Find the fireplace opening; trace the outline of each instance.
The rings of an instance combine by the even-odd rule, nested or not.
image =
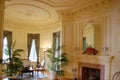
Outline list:
[[[82,80],[100,80],[100,69],[93,68],[87,67],[82,67]]]

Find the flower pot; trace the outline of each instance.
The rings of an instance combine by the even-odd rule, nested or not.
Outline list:
[[[57,75],[55,71],[49,71],[50,73],[50,80],[56,80],[57,79]]]

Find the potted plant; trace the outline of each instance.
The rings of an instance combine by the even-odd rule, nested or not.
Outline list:
[[[99,52],[97,50],[90,45],[83,53],[83,54],[94,55],[95,55]]]
[[[4,51],[6,55],[10,56],[5,60],[6,64],[5,62],[7,68],[6,68],[5,72],[7,75],[8,76],[13,76],[17,74],[23,67],[23,64],[20,58],[21,55],[19,54],[25,50],[21,49],[14,49],[16,50],[13,49],[15,45],[15,41],[13,44],[14,45],[7,45],[8,47],[9,48],[4,50],[6,51]]]
[[[62,77],[60,76],[64,76],[64,70],[62,70],[62,67],[66,65],[67,65],[68,61],[66,54],[67,55],[66,53],[58,53],[60,54],[56,56],[58,57],[54,56],[57,54],[55,53],[59,51],[62,52],[60,51],[62,47],[58,46],[57,45],[57,49],[56,46],[53,45],[52,48],[48,48],[46,51],[48,57],[50,61],[50,65],[49,63],[47,66],[50,71],[50,74],[51,80],[55,80],[53,79],[56,78],[59,76]],[[58,76],[56,77],[54,76]],[[53,76],[53,74],[54,74],[54,75]]]

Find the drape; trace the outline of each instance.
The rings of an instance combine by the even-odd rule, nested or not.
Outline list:
[[[57,41],[58,43],[58,46],[60,46],[60,31],[56,32],[54,32],[53,35],[53,44],[56,44]],[[58,38],[58,41],[57,40]]]
[[[56,48],[60,47],[60,31],[56,32],[54,32],[53,35],[53,46]],[[57,54],[58,56],[60,53],[60,51],[58,51]]]

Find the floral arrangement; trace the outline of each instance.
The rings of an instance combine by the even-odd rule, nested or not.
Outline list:
[[[82,53],[85,54],[92,55],[96,55],[98,52],[96,49],[90,46]]]

